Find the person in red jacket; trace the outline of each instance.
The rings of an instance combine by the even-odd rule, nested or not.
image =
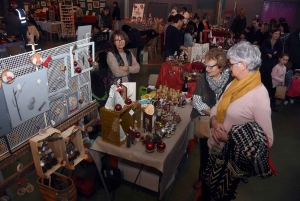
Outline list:
[[[286,94],[286,96],[285,100],[284,105],[287,105],[290,100],[291,105],[292,104],[294,103],[294,99],[300,99],[300,69],[296,69],[294,72],[294,74],[289,88]]]

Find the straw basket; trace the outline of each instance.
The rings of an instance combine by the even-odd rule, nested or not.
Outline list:
[[[40,191],[44,199],[44,201],[76,201],[77,199],[77,193],[76,188],[71,178],[65,176],[61,174],[54,172],[55,173],[52,173],[56,175],[56,179],[60,181],[68,186],[65,190],[57,190],[53,188],[50,186],[51,182],[51,176],[49,180],[49,185],[45,185],[44,182],[43,178],[41,177],[38,178],[37,183]]]
[[[102,139],[104,141],[117,146],[121,146],[126,140],[120,141],[120,119],[122,120],[121,123],[122,128],[126,133],[130,126],[131,127],[133,128],[134,126],[135,121],[137,121],[137,126],[140,127],[141,123],[141,107],[140,103],[135,103],[131,105],[125,105],[121,111],[115,111],[109,110],[104,107],[103,106],[100,110],[101,119]]]

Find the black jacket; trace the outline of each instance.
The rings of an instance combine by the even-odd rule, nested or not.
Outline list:
[[[202,97],[202,102],[206,103],[211,109],[216,103],[216,96],[215,92],[211,89],[207,80],[206,79],[206,72],[202,73],[201,74],[197,82],[196,89],[195,87],[194,95],[198,95]],[[202,115],[194,108],[193,108],[190,116],[191,118],[195,118]],[[220,98],[224,92],[228,84],[232,81],[232,78],[229,74],[229,78],[226,84],[225,84],[219,97]]]
[[[291,62],[298,61],[300,61],[300,28],[299,28],[293,33],[292,33],[288,39],[285,44],[285,53],[286,51],[289,55],[289,58]]]
[[[178,53],[182,51],[178,48],[183,45],[183,34],[180,30],[175,27],[171,25],[170,24],[167,28],[166,33],[165,48],[172,56],[176,50],[178,55],[180,54]]]
[[[252,44],[255,42],[259,43],[260,39],[262,35],[261,30],[259,29],[255,31],[254,27],[253,26],[248,34],[247,32],[247,40]]]
[[[115,19],[120,21],[120,8],[119,7],[115,7],[112,13],[112,15],[113,21],[115,18],[117,18]]]
[[[198,33],[197,31],[198,35],[197,34],[198,43],[200,40],[200,32],[203,32],[204,28],[204,25],[202,21],[200,21],[198,27]],[[203,43],[207,43],[208,41],[204,41],[204,34],[202,34],[202,39]],[[208,28],[209,30],[209,24],[207,21]],[[206,39],[208,40],[208,38]]]
[[[237,37],[245,30],[247,24],[246,17],[242,18],[241,17],[240,15],[239,15],[235,17],[230,28],[235,34],[236,38]]]

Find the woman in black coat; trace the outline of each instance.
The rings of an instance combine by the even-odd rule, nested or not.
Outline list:
[[[278,59],[279,57],[283,52],[283,46],[280,40],[280,30],[278,29],[275,29],[271,30],[271,38],[264,41],[261,46],[261,50],[263,54],[265,53],[268,55],[270,64],[271,64],[272,68],[278,63]]]

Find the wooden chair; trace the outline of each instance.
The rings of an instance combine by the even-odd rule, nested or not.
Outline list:
[[[59,28],[60,25],[59,24],[51,24],[50,32],[49,30],[48,33],[50,35],[50,39],[52,43],[52,34],[57,34],[60,41]]]
[[[130,50],[135,58],[137,58],[137,48],[130,48],[127,50]]]
[[[18,46],[13,46],[11,47],[6,47],[6,49],[7,55],[12,56],[16,55],[21,54],[25,51],[22,50],[22,47]]]
[[[147,43],[146,48],[149,54],[151,61],[153,58],[153,56],[152,52],[154,51],[156,58],[157,56],[157,49],[158,37],[156,37],[154,38],[149,40],[148,45]]]

